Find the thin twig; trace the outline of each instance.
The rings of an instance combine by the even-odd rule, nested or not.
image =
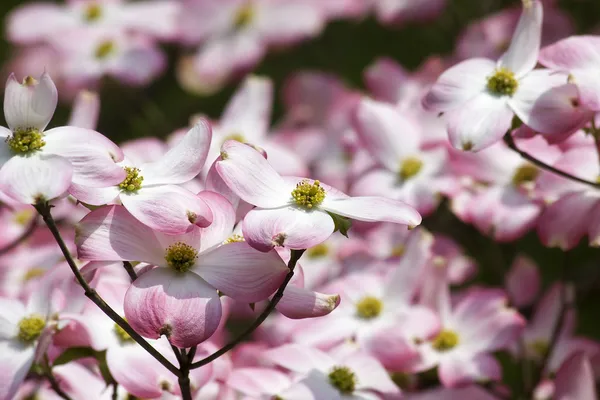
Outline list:
[[[178,379],[178,384],[179,384],[182,397],[182,400],[192,400],[191,385],[189,377],[190,368],[192,359],[188,357],[188,355],[184,349],[181,349],[179,360],[180,360],[180,368],[181,374]],[[179,351],[175,346],[176,355]]]
[[[30,222],[26,229],[22,232],[20,236],[10,243],[4,247],[0,249],[0,256],[6,254],[17,247],[31,236],[35,231],[38,225],[38,217],[34,217]]]
[[[509,148],[521,155],[522,157],[540,168],[548,171],[567,179],[584,184],[591,186],[595,188],[600,188],[600,184],[583,179],[549,165],[538,159],[526,152],[518,148],[510,132],[509,132],[504,135],[504,141]]]
[[[115,382],[112,385],[113,389],[111,399],[114,400],[118,400],[118,384],[119,383]]]
[[[168,360],[142,337],[117,313],[113,310],[87,282],[80,272],[60,234],[51,213],[51,205],[44,201],[35,205],[36,209],[41,216],[51,232],[59,246],[64,256],[76,279],[85,291],[85,295],[95,304],[111,319],[128,334],[136,342],[165,367],[174,374],[179,377],[180,373],[179,369]]]
[[[45,354],[43,358],[42,368],[44,377],[48,380],[54,392],[60,397],[65,400],[72,400],[70,396],[65,393],[60,386],[58,382],[52,372],[52,368],[49,362],[48,356]]]
[[[137,278],[138,277],[132,265],[129,261],[123,261],[123,265],[130,278],[131,282],[134,282]]]
[[[303,254],[305,250],[291,250],[291,257],[288,263],[288,269],[289,271],[285,279],[265,309],[253,323],[242,333],[238,337],[228,344],[214,353],[201,360],[190,365],[190,369],[195,369],[203,366],[213,361],[231,350],[244,340],[260,326],[274,309],[283,296],[285,289],[292,278],[294,274],[294,270],[297,262]]]

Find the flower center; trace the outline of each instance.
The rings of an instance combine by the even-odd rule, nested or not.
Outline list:
[[[312,208],[320,205],[323,201],[325,197],[325,189],[320,186],[320,181],[316,180],[312,183],[308,180],[303,180],[297,184],[295,189],[292,191],[291,195],[296,204],[307,209],[312,209]]]
[[[128,333],[121,327],[117,324],[115,322],[114,327],[114,331],[118,339],[121,344],[131,343],[134,342],[134,341]]]
[[[223,243],[223,244],[227,244],[239,242],[244,242],[245,240],[243,236],[238,234],[233,234],[233,235],[226,239]]]
[[[391,381],[392,380],[396,385],[396,386],[402,389],[406,390],[410,388],[412,382],[411,375],[401,372],[394,372],[390,374]]]
[[[44,275],[46,271],[45,269],[37,267],[38,268],[32,268],[27,271],[24,275],[23,277],[23,281],[27,282],[33,279]]]
[[[45,319],[41,316],[37,314],[34,314],[22,319],[18,324],[18,339],[22,342],[28,344],[33,342],[38,339],[42,332],[46,324]]]
[[[106,41],[101,42],[97,47],[94,54],[95,54],[96,59],[101,60],[105,59],[110,55],[116,50],[116,47],[114,41],[110,40],[106,40]]]
[[[33,216],[33,212],[29,209],[24,209],[14,214],[13,219],[14,223],[23,226],[30,222]]]
[[[90,3],[87,7],[84,12],[84,19],[88,22],[94,22],[98,20],[102,17],[103,12],[101,7],[99,4],[95,3]]]
[[[515,186],[521,186],[521,185],[534,182],[538,176],[540,172],[538,168],[533,165],[529,164],[524,164],[516,170],[513,176],[512,181]]]
[[[548,353],[549,349],[549,343],[546,341],[539,339],[541,340],[537,340],[530,344],[530,348],[538,355],[543,357],[544,356]]]
[[[434,339],[432,343],[432,347],[440,352],[444,352],[450,350],[458,345],[459,341],[459,337],[457,333],[453,331],[449,330],[442,330]]]
[[[397,244],[392,248],[390,253],[390,257],[401,257],[405,252],[405,246],[402,244]]]
[[[228,140],[233,140],[241,143],[245,143],[245,137],[240,133],[233,133],[227,136],[223,139],[223,143],[227,141]]]
[[[326,244],[322,243],[308,249],[307,254],[308,258],[315,259],[325,257],[329,252],[329,248]]]
[[[348,367],[340,366],[335,366],[328,375],[330,384],[340,391],[340,393],[348,395],[352,393],[355,389],[357,384],[357,379],[355,374]]]
[[[26,154],[43,148],[46,143],[41,132],[35,128],[18,128],[6,141],[12,152],[19,154]]]
[[[125,191],[130,192],[135,192],[141,189],[144,177],[140,175],[140,169],[133,167],[123,167],[127,174],[126,178],[119,184],[119,188]]]
[[[179,272],[185,272],[189,270],[194,264],[198,256],[198,252],[194,248],[187,244],[181,242],[177,242],[167,248],[165,259],[170,267]]]
[[[398,173],[400,177],[403,181],[410,179],[417,175],[421,170],[423,166],[423,162],[419,159],[415,157],[407,157],[401,164],[400,169]]]
[[[505,68],[501,68],[495,71],[494,75],[488,77],[487,87],[489,91],[493,94],[500,95],[504,95],[511,96],[515,94],[518,87],[518,82],[515,77],[513,72]]]
[[[356,312],[359,318],[366,319],[371,319],[375,318],[380,315],[383,308],[383,303],[378,298],[371,296],[364,296],[356,305]]]
[[[256,12],[253,6],[250,1],[248,1],[238,9],[236,14],[234,18],[234,23],[235,29],[240,29],[245,27],[249,25],[253,20],[255,18]]]

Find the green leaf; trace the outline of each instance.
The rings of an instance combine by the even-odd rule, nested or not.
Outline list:
[[[116,382],[113,377],[108,367],[106,360],[106,351],[101,351],[103,352],[97,352],[96,354],[96,358],[98,362],[99,368],[99,370],[103,378],[107,385],[111,385],[115,383]]]
[[[53,366],[63,365],[75,360],[91,357],[96,358],[96,351],[89,347],[71,347],[66,350],[59,356],[54,360]]]
[[[343,235],[347,237],[348,237],[348,231],[351,227],[352,224],[350,219],[336,214],[335,213],[327,212],[332,218],[334,222],[335,226],[335,228],[334,232],[338,231]]]

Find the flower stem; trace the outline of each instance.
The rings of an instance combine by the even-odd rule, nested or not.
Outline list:
[[[289,272],[277,291],[263,312],[259,316],[247,329],[231,342],[214,353],[207,357],[190,365],[190,369],[195,369],[203,366],[213,361],[231,350],[244,340],[262,324],[274,309],[283,296],[286,287],[293,277],[295,266],[305,250],[291,250],[291,256],[288,265]]]
[[[190,368],[193,356],[190,350],[190,354],[186,353],[185,349],[181,349],[181,351],[174,346],[174,352],[179,353],[180,369],[181,373],[178,379],[179,386],[181,392],[182,400],[192,400],[191,386],[189,376]]]
[[[24,232],[18,237],[13,241],[4,247],[0,249],[0,256],[1,256],[9,252],[18,246],[30,237],[35,231],[38,225],[38,218],[33,218]]]
[[[138,277],[132,265],[129,261],[123,261],[123,265],[130,278],[131,282],[135,281],[137,278]]]
[[[54,220],[51,214],[51,205],[45,201],[41,201],[34,206],[43,219],[60,248],[78,283],[83,287],[86,296],[120,327],[135,341],[166,368],[174,374],[179,377],[180,373],[179,369],[176,367],[142,337],[117,313],[113,310],[87,282],[80,272],[67,247],[62,238]]]
[[[52,372],[52,368],[50,365],[48,357],[45,353],[44,355],[42,365],[43,374],[49,382],[51,387],[56,394],[61,398],[65,400],[72,400],[70,396],[65,393],[60,386],[58,382]]]
[[[526,152],[518,148],[509,130],[504,136],[504,141],[509,148],[518,153],[522,157],[538,167],[570,180],[591,186],[596,188],[600,188],[600,183],[592,182],[575,176],[569,173],[565,172],[545,163]]]

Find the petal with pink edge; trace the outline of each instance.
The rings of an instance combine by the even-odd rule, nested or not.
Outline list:
[[[236,221],[236,213],[230,202],[224,197],[216,192],[208,191],[203,191],[197,194],[202,199],[203,199],[211,210],[213,215],[213,221],[211,225],[201,229],[201,246],[199,250],[201,252],[214,246],[221,244],[232,235]]]
[[[82,90],[75,99],[68,124],[66,125],[89,129],[96,129],[100,111],[100,101],[98,93]]]
[[[319,210],[307,211],[291,207],[285,207],[274,209],[253,209],[244,218],[242,227],[245,239],[250,245],[260,251],[269,251],[276,246],[281,246],[291,249],[307,249],[323,242],[329,238],[334,231],[335,225],[331,216]]]
[[[479,354],[470,359],[455,357],[451,357],[444,360],[440,363],[438,372],[440,380],[445,387],[456,387],[480,381],[487,381],[491,380],[496,381],[501,379],[501,368],[498,362],[492,355],[486,354]]]
[[[276,395],[290,386],[292,382],[290,378],[284,373],[274,369],[258,367],[250,368],[237,368],[233,370],[227,379],[226,384],[247,396],[254,398],[260,398],[265,395]]]
[[[264,353],[265,359],[270,361],[277,365],[294,372],[303,373],[307,373],[313,370],[327,370],[335,365],[334,360],[327,354],[317,349],[293,343],[270,349]]]
[[[285,182],[262,155],[250,146],[233,140],[227,140],[222,147],[222,160],[216,162],[216,169],[223,180],[235,194],[250,204],[265,208],[279,207],[287,204],[290,200],[293,187]]]
[[[182,234],[195,225],[205,227],[210,225],[213,220],[213,213],[204,200],[188,190],[176,185],[162,185],[151,187],[144,187],[134,193],[121,193],[120,198],[123,205],[133,216],[148,227],[161,232],[171,234]]]
[[[597,400],[595,388],[595,379],[591,364],[583,352],[579,352],[574,354],[565,361],[556,374],[554,399],[559,400],[568,400],[572,399],[583,400]]]
[[[221,246],[199,255],[194,271],[213,286],[228,296],[240,301],[255,302],[263,300],[273,293],[282,283],[288,271],[287,266],[275,251],[264,253],[257,251],[244,242],[236,242]]]
[[[70,184],[69,193],[80,202],[88,205],[99,206],[112,203],[118,198],[121,190],[118,186],[110,186],[102,188],[93,188],[76,184]]]
[[[44,72],[38,82],[30,77],[25,79],[22,85],[17,81],[15,75],[11,74],[8,79],[5,90],[4,103],[4,110],[5,118],[10,129],[13,131],[20,129],[37,129],[42,132],[51,120],[57,105],[58,97],[56,86],[48,74]]]
[[[330,212],[356,220],[370,222],[390,222],[408,225],[410,227],[414,227],[420,225],[422,219],[419,213],[413,208],[407,204],[400,201],[381,197],[375,197],[366,196],[362,197],[354,197],[342,199],[334,199],[330,200],[326,197],[321,207]]]
[[[66,11],[62,5],[45,3],[29,3],[15,9],[8,15],[7,22],[7,34],[11,41],[27,44],[48,39],[49,35],[53,34],[66,28],[75,26],[77,22],[73,14]]]
[[[318,35],[324,26],[325,20],[325,14],[321,11],[319,6],[310,2],[277,2],[261,8],[261,17],[257,22],[256,29],[263,40],[273,45],[284,45],[292,43],[301,39]]]
[[[221,302],[216,290],[196,274],[191,272],[181,273],[165,268],[155,268],[136,279],[129,288],[125,296],[124,309],[127,320],[136,331],[147,338],[156,339],[163,335],[167,337],[170,343],[181,348],[189,348],[203,342],[213,335],[219,325],[222,314]]]
[[[71,183],[73,169],[69,161],[61,157],[39,153],[35,153],[25,156],[15,155],[0,168],[0,191],[14,200],[24,204],[34,204],[41,200],[50,200],[61,196],[66,193]]]
[[[520,254],[514,261],[505,279],[506,283],[506,287],[512,302],[516,307],[520,308],[532,305],[539,293],[541,285],[541,278],[539,270],[533,260]]]
[[[340,304],[340,296],[336,294],[330,295],[317,292],[295,286],[288,285],[285,290],[282,298],[277,306],[277,310],[287,317],[293,319],[297,319],[318,317],[326,315],[332,312]]]
[[[8,340],[4,341],[0,341],[0,399],[12,399],[24,380],[34,360],[35,347],[30,345],[24,345],[16,340]]]

